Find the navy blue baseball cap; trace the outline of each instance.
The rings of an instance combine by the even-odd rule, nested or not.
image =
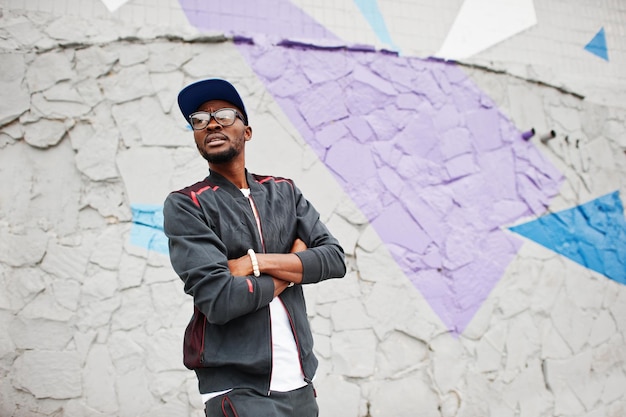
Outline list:
[[[248,125],[248,116],[243,102],[239,94],[233,85],[224,79],[216,78],[210,78],[197,81],[188,85],[181,90],[178,95],[178,105],[185,119],[189,122],[189,116],[198,110],[199,106],[208,101],[213,100],[222,100],[232,104],[238,108],[242,113],[244,117],[244,123]]]

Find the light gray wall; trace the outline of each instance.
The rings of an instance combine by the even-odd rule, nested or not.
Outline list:
[[[160,205],[168,192],[202,178],[207,173],[175,104],[176,94],[185,83],[210,74],[235,79],[254,114],[254,138],[248,150],[250,170],[294,178],[347,250],[348,277],[308,287],[306,295],[320,366],[316,380],[322,416],[465,416],[626,416],[625,286],[527,239],[466,329],[459,335],[452,334],[394,260],[374,228],[300,134],[233,43],[220,34],[200,35],[188,26],[175,2],[158,2],[173,13],[154,17],[169,22],[166,27],[150,26],[141,5],[130,4],[111,15],[96,1],[71,8],[69,2],[28,2],[23,6],[6,0],[0,22],[0,358],[0,417],[203,416],[195,375],[182,366],[180,340],[193,308],[166,255],[133,243],[133,203]],[[626,112],[622,103],[624,66],[604,70],[599,95],[590,79],[568,68],[561,86],[558,68],[520,61],[502,44],[460,64],[470,77],[520,129],[533,126],[540,132],[556,128],[559,139],[544,144],[533,138],[537,148],[563,175],[563,183],[546,212],[565,210],[616,190],[626,193]],[[555,42],[558,35],[541,27],[526,35]],[[623,14],[616,2],[597,9],[607,16]],[[572,59],[568,48],[559,58]]]

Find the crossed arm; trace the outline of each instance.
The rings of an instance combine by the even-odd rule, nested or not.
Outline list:
[[[274,298],[281,293],[292,283],[298,284],[302,282],[302,277],[303,267],[300,258],[294,253],[308,249],[306,245],[301,239],[296,239],[293,244],[289,254],[273,254],[259,253],[256,255],[260,272],[270,275],[273,279],[274,283]],[[235,276],[246,276],[254,274],[251,259],[247,254],[239,258],[228,260],[228,266],[231,274]]]

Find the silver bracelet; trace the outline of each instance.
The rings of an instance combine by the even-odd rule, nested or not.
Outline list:
[[[247,252],[251,260],[253,269],[253,273],[255,277],[259,277],[260,276],[260,272],[258,262],[256,255],[256,254],[253,249],[249,249],[248,252]]]

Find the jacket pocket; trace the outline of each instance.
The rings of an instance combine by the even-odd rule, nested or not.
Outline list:
[[[206,323],[206,316],[194,305],[194,313],[185,331],[183,342],[183,364],[189,369],[199,368],[204,366],[203,361],[204,342]]]

